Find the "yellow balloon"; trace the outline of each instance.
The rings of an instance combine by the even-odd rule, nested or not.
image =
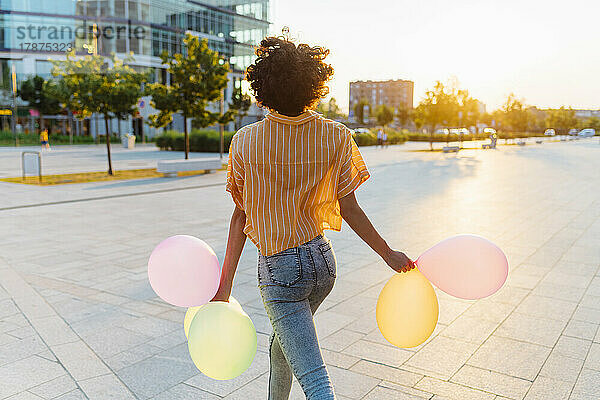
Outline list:
[[[211,302],[202,306],[196,313],[190,325],[188,341],[188,347],[191,358],[198,369],[208,377],[219,380],[231,379],[241,375],[251,364],[257,351],[257,337],[255,328],[249,316],[233,304],[222,302]]]
[[[437,323],[439,310],[437,297],[432,286],[422,273],[415,268],[407,273],[399,273],[395,275],[386,283],[379,296],[376,308],[376,317],[379,330],[388,342],[400,348],[409,348],[417,346],[427,340],[434,330]]]
[[[189,328],[193,318],[197,312],[204,305],[199,306],[189,307],[187,311],[186,312],[184,320],[184,330],[186,338],[188,337],[189,332]],[[232,296],[230,296],[229,299],[229,303],[236,306],[237,307],[241,310],[244,311],[243,310],[239,302]]]

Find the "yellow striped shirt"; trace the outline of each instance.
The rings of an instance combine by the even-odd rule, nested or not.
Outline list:
[[[235,205],[246,212],[246,224],[244,231],[263,255],[268,256],[307,242],[327,229],[340,230],[342,220],[339,209],[338,199],[351,193],[370,177],[366,166],[352,137],[352,131],[342,124],[325,118],[313,111],[308,111],[296,117],[288,117],[271,111],[262,121],[243,127],[234,135],[230,147],[226,190],[231,193]]]

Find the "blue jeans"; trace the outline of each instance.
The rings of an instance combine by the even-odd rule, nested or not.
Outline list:
[[[288,249],[268,257],[259,255],[258,266],[258,277],[259,287],[263,302],[273,328],[273,333],[270,339],[270,355],[269,400],[288,400],[292,383],[292,372],[300,384],[308,400],[330,400],[335,399],[333,387],[321,354],[313,318],[315,311],[333,287],[336,274],[336,259],[329,241],[322,234],[310,241],[297,247]]]

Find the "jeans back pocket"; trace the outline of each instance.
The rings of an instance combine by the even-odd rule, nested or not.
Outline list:
[[[336,277],[337,261],[330,242],[326,242],[319,245],[319,250],[322,256],[327,268],[329,273],[331,277]]]
[[[283,286],[291,286],[298,282],[301,278],[301,266],[299,248],[295,247],[270,256],[265,257],[270,279],[275,284]]]

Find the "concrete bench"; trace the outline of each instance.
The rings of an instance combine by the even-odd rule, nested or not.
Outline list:
[[[216,170],[222,168],[221,160],[217,158],[211,158],[209,159],[199,159],[177,160],[164,160],[158,161],[157,168],[157,172],[164,173],[166,177],[176,177],[178,172],[203,170],[208,171]]]
[[[443,147],[443,151],[444,153],[453,152],[458,152],[460,149],[460,147],[456,146],[445,146]]]

